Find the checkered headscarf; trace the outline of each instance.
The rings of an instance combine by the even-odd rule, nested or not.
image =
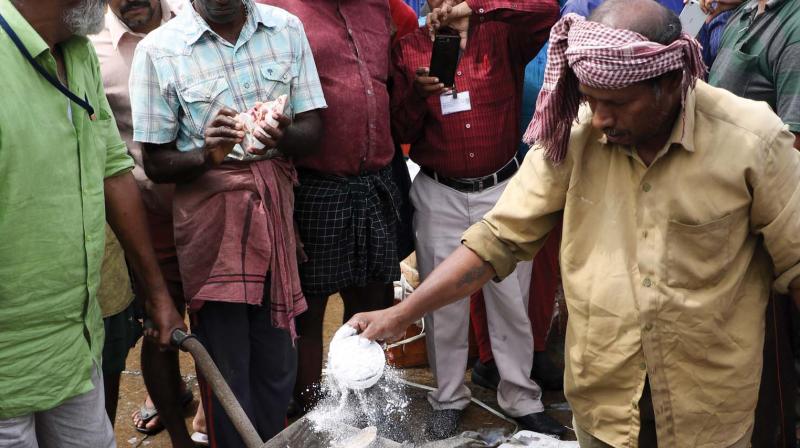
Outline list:
[[[534,116],[523,137],[523,141],[528,144],[538,143],[544,147],[546,157],[557,163],[563,161],[567,150],[571,126],[577,115],[582,98],[578,88],[579,82],[593,88],[604,89],[618,89],[677,70],[683,70],[683,99],[698,78],[704,76],[706,69],[701,57],[701,47],[695,39],[684,33],[676,41],[666,46],[653,42],[636,32],[608,27],[602,24],[585,20],[582,16],[572,13],[563,17],[551,30],[544,84],[538,97]]]

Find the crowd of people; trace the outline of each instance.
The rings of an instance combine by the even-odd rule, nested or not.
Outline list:
[[[695,37],[681,31],[681,0],[428,0],[422,19],[402,0],[0,0],[0,71],[4,101],[0,123],[0,447],[113,447],[120,379],[131,347],[142,337],[141,367],[148,394],[130,422],[146,435],[166,429],[173,447],[241,447],[242,439],[201,375],[201,402],[189,431],[182,415],[194,396],[182,379],[171,332],[190,329],[208,351],[264,441],[285,429],[287,415],[307,412],[316,404],[323,363],[323,320],[329,296],[341,295],[345,321],[368,338],[390,342],[424,317],[428,360],[437,386],[427,397],[433,412],[425,433],[430,440],[454,436],[472,393],[465,383],[471,330],[479,346],[471,383],[496,390],[498,405],[520,428],[561,437],[569,430],[545,411],[541,390],[563,390],[573,413],[572,426],[581,447],[794,447],[800,338],[800,3],[794,0],[699,0],[708,20]],[[454,85],[446,85],[429,71],[435,35],[458,35],[460,47]],[[561,287],[568,315],[563,372],[545,351]],[[401,262],[414,251],[422,283],[408,298],[393,306]],[[285,108],[248,126],[241,114],[284,97]],[[405,159],[420,166],[412,181]]]

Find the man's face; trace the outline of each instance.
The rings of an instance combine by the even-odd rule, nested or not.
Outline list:
[[[241,12],[243,7],[242,0],[194,0],[195,6],[204,18],[214,23],[223,24],[229,23],[235,20]]]
[[[651,81],[635,84],[621,89],[613,90],[597,89],[581,84],[579,89],[589,104],[593,113],[592,126],[597,129],[603,131],[609,142],[625,145],[642,145],[647,143],[655,137],[671,130],[674,123],[675,91],[668,92],[665,88],[667,83],[659,79],[657,88]],[[676,101],[681,101],[679,96]]]
[[[91,34],[96,34],[103,30],[105,9],[107,0],[81,0],[74,6],[66,10],[63,17],[63,24],[75,35],[85,36]]]
[[[133,30],[149,22],[156,14],[160,12],[160,5],[159,0],[109,0],[109,7],[114,14],[123,21],[127,27]]]

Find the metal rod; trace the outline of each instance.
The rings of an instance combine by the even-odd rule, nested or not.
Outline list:
[[[180,345],[181,349],[188,351],[195,360],[196,366],[206,380],[239,434],[242,438],[247,448],[261,448],[264,444],[249,418],[239,403],[206,350],[196,338],[190,336],[182,338]]]

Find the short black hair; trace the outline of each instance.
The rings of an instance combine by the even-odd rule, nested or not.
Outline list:
[[[674,12],[653,0],[607,0],[595,9],[589,17],[588,20],[616,28],[626,29],[639,33],[651,41],[665,45],[669,45],[680,37],[682,30],[680,19]]]

